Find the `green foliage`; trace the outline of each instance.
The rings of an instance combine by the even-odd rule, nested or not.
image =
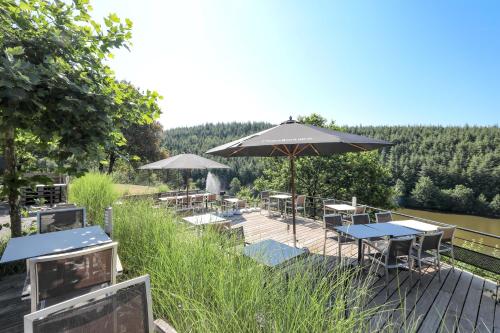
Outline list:
[[[439,199],[439,192],[438,188],[434,185],[433,181],[427,176],[423,176],[419,178],[419,179],[411,193],[411,198],[413,203],[420,206],[432,208],[436,208],[435,206]]]
[[[499,214],[488,208],[486,213],[482,206],[475,203],[477,199],[482,193],[487,202],[491,202],[498,193],[500,186],[500,131],[498,126],[481,127],[464,126],[460,127],[424,126],[361,126],[346,128],[348,132],[384,139],[396,144],[383,152],[380,157],[384,164],[390,168],[392,175],[393,182],[398,179],[402,180],[405,185],[404,201],[418,208],[436,208],[446,210],[452,210],[458,212],[489,214]],[[419,203],[409,200],[412,192],[421,176],[426,176],[430,178],[438,190],[445,190],[443,201],[449,201],[446,206],[436,203]],[[462,185],[466,188],[472,190],[473,195],[462,187],[457,190],[456,185]],[[455,193],[453,200],[446,194]],[[457,195],[463,198],[458,200]]]
[[[322,267],[320,263],[316,270],[304,263],[286,279],[281,270],[270,270],[239,254],[234,242],[207,229],[200,238],[191,230],[176,221],[177,217],[171,214],[168,210],[152,208],[152,202],[131,202],[114,206],[114,234],[119,244],[118,251],[125,270],[123,280],[147,273],[151,278],[154,318],[165,318],[180,332],[347,332],[368,330],[368,317],[380,309],[366,310],[361,305],[369,293],[367,285],[356,281],[350,271],[339,268],[326,275],[319,275]],[[345,318],[344,302],[348,294],[351,309]]]
[[[170,153],[170,155],[175,155],[181,153],[193,153],[203,156],[204,153],[211,148],[263,130],[271,127],[271,124],[262,122],[250,122],[242,123],[233,122],[229,123],[208,124],[191,127],[185,127],[166,130],[163,145]],[[225,164],[232,168],[228,170],[211,170],[212,173],[218,176],[224,188],[228,187],[231,180],[236,177],[240,180],[243,185],[249,185],[260,175],[262,168],[262,158],[236,158],[226,159],[221,157],[211,156],[205,156],[209,158]],[[193,171],[193,180],[201,180],[200,184],[203,188],[205,184],[205,172],[201,172]]]
[[[235,195],[239,192],[240,192],[241,187],[241,183],[239,179],[235,177],[231,180],[230,185],[229,194],[234,196]]]
[[[108,175],[99,173],[87,173],[87,174],[72,181],[69,187],[69,201],[87,209],[87,219],[90,224],[97,225],[103,225],[104,221],[104,210],[115,202],[118,198],[119,194],[114,185],[112,177]]]
[[[500,215],[500,194],[497,194],[492,200],[489,206],[489,207],[494,214],[499,215]]]

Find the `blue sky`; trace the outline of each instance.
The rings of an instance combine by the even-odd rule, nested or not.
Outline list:
[[[110,63],[119,78],[128,80],[144,89],[154,89],[164,96],[161,121],[166,128],[199,124],[207,122],[261,120],[276,123],[288,118],[316,112],[343,125],[398,124],[485,125],[498,124],[500,119],[500,1],[444,1],[284,1],[261,0],[236,1],[186,0],[170,1],[94,0],[94,18],[113,12],[134,22],[132,51],[117,51]]]

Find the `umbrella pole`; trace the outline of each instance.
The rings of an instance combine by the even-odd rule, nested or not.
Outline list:
[[[290,158],[291,180],[291,193],[292,199],[291,197],[292,205],[292,212],[293,234],[293,244],[295,248],[296,246],[296,209],[295,205],[296,205],[295,199],[296,195],[295,182],[295,159],[293,155]]]
[[[189,177],[191,172],[189,169],[186,173],[186,199],[187,207],[189,207]]]

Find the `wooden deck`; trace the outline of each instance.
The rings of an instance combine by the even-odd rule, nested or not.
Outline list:
[[[423,333],[442,332],[487,332],[500,333],[500,304],[495,283],[459,269],[452,270],[449,265],[443,264],[441,281],[431,268],[424,270],[420,282],[415,272],[411,283],[407,272],[403,271],[397,275],[392,273],[387,293],[384,277],[377,280],[373,284],[371,298],[366,300],[368,306],[383,306],[383,311],[379,311],[370,321],[371,331],[404,332],[418,331]],[[25,275],[13,275],[0,279],[0,332],[23,332],[23,316],[29,312],[29,301],[21,301],[20,297]],[[287,231],[287,224],[281,219],[271,218],[259,213],[250,213],[234,219],[233,226],[243,225],[246,239],[250,244],[265,239],[272,239],[285,243],[291,244],[292,240],[291,226]],[[312,253],[323,254],[324,231],[319,223],[308,219],[299,219],[297,225],[298,246],[307,247]],[[326,256],[336,257],[338,246],[335,241],[329,239],[326,244]],[[357,248],[354,244],[342,247],[342,256],[356,258]]]
[[[424,269],[420,282],[417,271],[413,273],[413,278],[411,282],[407,271],[402,271],[397,275],[392,272],[387,291],[385,284],[385,278],[380,278],[374,282],[372,298],[367,301],[368,306],[382,306],[383,311],[379,311],[376,315],[371,318],[371,331],[406,332],[411,332],[415,331],[423,333],[442,332],[490,332],[500,333],[500,300],[496,283],[459,269],[453,270],[450,265],[442,264],[441,281],[431,268]],[[265,213],[253,213],[244,215],[233,223],[244,227],[246,240],[251,243],[266,239],[271,239],[292,245],[292,228],[287,228],[288,224],[280,218],[268,218]],[[319,221],[298,218],[297,227],[297,247],[307,247],[312,253],[323,254],[324,238],[324,231]],[[326,243],[326,256],[338,257],[338,245],[333,239],[328,239]],[[344,245],[342,249],[342,257],[348,256],[354,260],[357,256],[357,245]]]

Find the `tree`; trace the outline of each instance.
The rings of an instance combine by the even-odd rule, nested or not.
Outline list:
[[[84,0],[76,0],[72,2],[33,0],[4,0],[0,9],[1,28],[0,39],[0,145],[6,161],[2,187],[9,200],[12,237],[21,236],[19,196],[20,188],[29,184],[33,180],[25,176],[25,166],[19,163],[18,147],[16,143],[24,136],[34,140],[54,162],[58,170],[73,173],[82,171],[82,161],[96,153],[96,148],[109,141],[110,137],[121,135],[114,125],[114,121],[119,115],[114,105],[121,96],[112,72],[104,62],[114,48],[126,47],[131,35],[132,22],[126,19],[124,24],[115,14],[110,14],[105,20],[105,30],[89,16],[90,5]]]
[[[159,123],[153,123],[153,120],[157,118],[161,112],[158,102],[161,97],[157,92],[151,91],[141,92],[138,88],[127,82],[121,82],[117,83],[115,88],[117,92],[115,102],[109,106],[109,113],[114,115],[113,120],[113,124],[116,131],[111,133],[109,139],[106,143],[104,149],[106,156],[106,161],[100,161],[100,170],[103,171],[106,163],[108,168],[108,173],[112,173],[115,162],[118,158],[122,157],[128,160],[140,160],[145,157],[154,159],[163,155],[159,146],[163,129]]]
[[[425,207],[434,208],[438,200],[439,192],[437,188],[434,184],[430,177],[426,176],[421,176],[415,186],[411,193],[411,197],[413,202],[417,204]]]
[[[496,194],[490,203],[489,206],[494,215],[500,215],[500,194]]]
[[[364,202],[376,205],[388,207],[393,205],[392,198],[392,188],[388,185],[390,175],[389,170],[382,166],[377,151],[360,153],[349,153],[323,157],[301,157],[296,160],[297,193],[305,194],[309,197],[333,197],[339,199],[349,200],[353,196],[358,197],[360,202]],[[255,181],[255,189],[260,190],[268,189],[289,191],[289,173],[288,160],[281,158],[267,158],[264,165],[263,175]],[[301,122],[334,129],[338,129],[333,121],[328,125],[326,119],[316,114],[299,118]]]
[[[241,183],[239,179],[237,178],[233,178],[230,184],[230,186],[229,193],[234,196],[235,195],[240,192],[241,188]]]

